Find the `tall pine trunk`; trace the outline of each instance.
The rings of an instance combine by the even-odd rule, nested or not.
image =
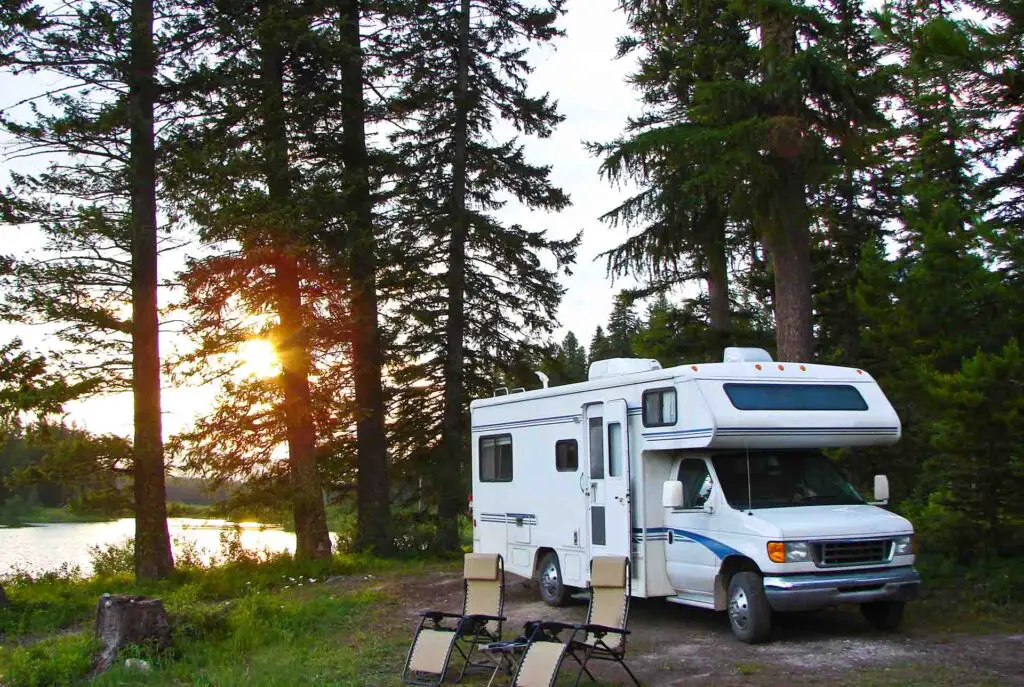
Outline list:
[[[130,164],[132,279],[132,327],[134,431],[135,570],[137,579],[165,578],[174,569],[167,523],[164,456],[162,440],[157,255],[156,167],[154,112],[157,92],[156,77],[156,54],[153,35],[153,0],[133,0],[131,7],[130,61],[128,73],[130,130]]]
[[[706,215],[703,219],[705,236],[702,247],[706,264],[705,276],[709,297],[709,321],[711,329],[720,332],[727,332],[731,327],[728,263],[726,240],[726,228],[727,215],[720,202],[714,198],[708,198]]]
[[[301,247],[295,245],[286,227],[274,227],[272,234],[274,253],[274,298],[280,325],[277,345],[282,366],[281,379],[287,437],[291,493],[296,537],[296,556],[304,560],[330,557],[331,549],[316,454],[316,437],[311,410],[309,343],[303,314],[299,264],[296,253]],[[287,133],[285,119],[283,52],[276,24],[284,18],[275,16],[272,1],[261,2],[260,53],[261,58],[262,114],[265,174],[271,208],[281,209],[290,206],[292,193]]]
[[[466,209],[467,177],[468,115],[470,106],[468,88],[469,80],[470,0],[461,0],[458,37],[458,57],[455,105],[456,118],[454,136],[453,180],[451,199],[451,232],[448,255],[445,381],[441,457],[436,467],[435,487],[438,497],[439,532],[438,545],[443,550],[457,550],[459,545],[458,528],[458,515],[462,507],[463,479],[462,459],[464,450],[465,419],[464,415],[465,393],[464,359],[466,318],[465,310],[466,268],[466,245],[468,233],[468,221]]]
[[[777,358],[784,361],[809,361],[813,354],[813,336],[810,255],[810,243],[802,146],[805,135],[800,117],[801,95],[778,74],[787,70],[796,50],[796,29],[791,13],[774,5],[764,5],[761,11],[762,67],[766,83],[777,86],[773,112],[774,120],[770,143],[769,162],[774,169],[775,191],[760,222],[760,234],[771,257],[775,284],[774,300],[776,327]]]
[[[357,419],[357,548],[388,555],[393,549],[389,492],[381,345],[378,320],[376,242],[373,221],[373,206],[369,178],[369,159],[365,135],[364,70],[360,33],[361,7],[359,0],[340,1],[343,52],[341,58],[341,85],[342,153],[344,165],[349,241],[336,243],[339,254],[348,256],[346,263],[351,286],[351,345]]]

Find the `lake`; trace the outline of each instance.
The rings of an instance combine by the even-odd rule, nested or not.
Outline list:
[[[13,528],[0,528],[0,576],[19,570],[38,572],[54,570],[66,563],[72,566],[79,566],[85,575],[91,574],[89,547],[124,543],[126,539],[133,537],[135,524],[131,517],[113,521],[94,523],[55,523]],[[237,523],[221,520],[210,520],[187,518],[169,518],[168,523],[173,548],[176,552],[187,546],[193,545],[207,561],[221,552],[220,534],[234,531]],[[280,528],[253,523],[238,523],[241,530],[240,540],[244,548],[255,551],[294,552],[295,535]]]

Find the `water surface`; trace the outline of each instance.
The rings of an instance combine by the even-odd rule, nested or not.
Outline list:
[[[14,528],[0,528],[0,576],[19,570],[38,572],[56,570],[63,564],[80,567],[84,575],[92,574],[89,547],[122,544],[134,535],[134,518],[125,518],[113,521],[94,523],[56,523]],[[253,523],[236,524],[228,521],[187,518],[169,518],[168,523],[173,548],[176,554],[185,548],[194,547],[205,561],[221,553],[221,533],[232,535],[236,527],[240,527],[240,541],[244,548],[255,551],[294,552],[295,544],[294,533],[284,531],[280,528]]]

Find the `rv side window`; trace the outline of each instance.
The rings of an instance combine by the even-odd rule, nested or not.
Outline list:
[[[556,442],[556,470],[560,472],[575,472],[578,468],[578,444],[576,439],[562,440]]]
[[[617,422],[608,424],[608,445],[609,461],[608,472],[610,477],[617,477],[622,475],[622,455],[621,446],[622,436],[620,423]]]
[[[510,482],[513,478],[512,445],[512,438],[510,434],[481,437],[479,454],[480,468],[480,482]]]
[[[644,391],[642,399],[643,413],[642,411],[643,426],[648,427],[669,426],[675,424],[677,415],[676,410],[676,389],[655,389]]]
[[[740,410],[765,411],[866,411],[869,407],[858,389],[851,385],[797,384],[766,384],[724,383],[723,388],[734,407]]]

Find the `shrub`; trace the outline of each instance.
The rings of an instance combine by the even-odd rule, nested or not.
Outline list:
[[[89,546],[90,559],[94,575],[101,577],[112,577],[127,574],[132,574],[134,570],[134,538],[129,538],[120,544],[111,544],[104,547],[98,546]]]

